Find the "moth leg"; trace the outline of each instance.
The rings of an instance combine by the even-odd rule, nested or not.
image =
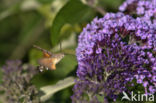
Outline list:
[[[38,66],[40,72],[43,72],[44,66],[40,66],[42,65]]]

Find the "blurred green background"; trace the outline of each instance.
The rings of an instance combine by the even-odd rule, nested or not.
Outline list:
[[[60,51],[60,42],[62,45],[62,49],[67,55],[56,65],[57,69],[54,71],[46,71],[37,75],[33,78],[32,83],[36,85],[37,88],[51,84],[55,84],[58,81],[69,76],[76,76],[76,72],[77,66],[76,56],[73,54],[77,45],[77,39],[79,34],[85,26],[88,23],[95,17],[100,17],[104,16],[99,12],[98,13],[97,7],[99,7],[106,12],[116,12],[119,6],[124,0],[91,0],[91,6],[87,5],[85,0],[79,1],[81,0],[0,0],[0,67],[4,65],[6,60],[11,60],[18,59],[22,60],[24,64],[29,64],[37,66],[37,60],[42,57],[42,52],[39,51],[33,48],[32,45],[35,44],[43,48],[55,53]],[[58,92],[52,96],[50,100],[46,101],[46,103],[71,103],[70,97],[72,94],[72,87],[68,88]]]

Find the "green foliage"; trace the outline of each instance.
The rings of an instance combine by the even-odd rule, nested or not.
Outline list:
[[[118,10],[118,8],[120,5],[124,0],[99,0],[99,5],[100,5],[104,8],[109,12],[114,12]]]
[[[39,2],[43,4],[48,4],[53,2],[55,0],[36,0]]]
[[[45,27],[41,26],[41,18],[40,16],[36,14],[37,15],[28,15],[27,18],[23,17],[25,19],[27,19],[27,21],[23,20],[20,21],[24,23],[22,24],[24,24],[22,29],[21,30],[17,40],[18,40],[18,44],[11,55],[11,57],[9,58],[14,59],[20,59],[24,56],[26,52],[25,52],[27,49],[28,48],[36,41],[43,31],[43,28]],[[37,29],[41,28],[40,29],[40,30]],[[32,16],[34,17],[29,17]]]
[[[64,80],[61,80],[54,85],[46,86],[41,88],[41,90],[46,94],[42,96],[41,97],[41,101],[45,101],[51,97],[52,95],[58,91],[59,91],[70,86],[74,84],[74,78],[72,77],[67,77],[69,78],[65,78]]]
[[[91,10],[89,7],[83,4],[82,3],[80,0],[70,0],[58,13],[55,18],[51,28],[51,35],[52,45],[55,46],[60,40],[60,31],[64,24],[68,23],[72,25],[76,23],[78,23],[84,20],[86,16],[87,12],[89,12],[89,10]]]

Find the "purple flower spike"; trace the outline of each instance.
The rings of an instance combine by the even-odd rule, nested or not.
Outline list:
[[[146,88],[151,87],[147,91],[152,93],[156,90],[154,87],[155,82],[154,81],[153,76],[155,72],[155,60],[151,59],[156,57],[152,52],[155,47],[154,41],[152,39],[155,34],[155,30],[154,30],[145,22],[140,19],[135,19],[129,16],[122,13],[108,13],[102,18],[98,19],[96,18],[89,24],[84,28],[82,33],[80,34],[78,42],[78,46],[76,50],[76,54],[78,62],[78,66],[77,75],[79,79],[76,82],[76,84],[73,89],[74,93],[72,97],[73,103],[77,103],[78,100],[82,103],[92,103],[92,101],[97,101],[93,103],[99,103],[97,97],[100,96],[107,97],[111,98],[115,100],[120,93],[127,90],[127,84],[132,82],[133,79],[135,79]]]
[[[126,0],[119,8],[120,11],[123,12],[133,15],[133,14],[137,14],[137,17],[141,18],[141,19],[150,24],[154,24],[155,26],[156,22],[156,0]]]

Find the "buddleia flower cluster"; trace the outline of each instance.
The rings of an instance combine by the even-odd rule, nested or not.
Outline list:
[[[151,24],[155,24],[156,26],[156,0],[126,0],[119,8],[120,11],[131,15],[136,15],[138,17],[143,18],[141,19],[148,23]]]
[[[143,85],[145,94],[154,94],[156,91],[156,60],[155,56],[156,46],[156,29],[152,26],[145,22],[140,18],[134,18],[128,15],[121,13],[108,13],[102,18],[96,18],[89,24],[84,28],[79,37],[78,42],[78,46],[76,50],[76,54],[78,62],[78,66],[77,73],[78,78],[75,83],[76,83],[73,89],[74,94],[71,98],[73,103],[101,103],[105,102],[109,101],[105,98],[109,98],[115,100],[120,93],[124,91],[128,91],[128,86],[134,86],[134,80],[138,84]],[[99,97],[103,99],[104,101],[100,101]]]
[[[38,103],[40,102],[38,96],[38,91],[34,85],[32,85],[31,80],[32,78],[37,72],[35,68],[33,66],[27,65],[26,66],[22,65],[21,61],[17,60],[13,60],[11,61],[7,61],[5,66],[2,67],[3,76],[2,79],[2,84],[0,85],[0,89],[1,93],[3,91],[4,93],[1,97],[0,101],[4,103]]]

